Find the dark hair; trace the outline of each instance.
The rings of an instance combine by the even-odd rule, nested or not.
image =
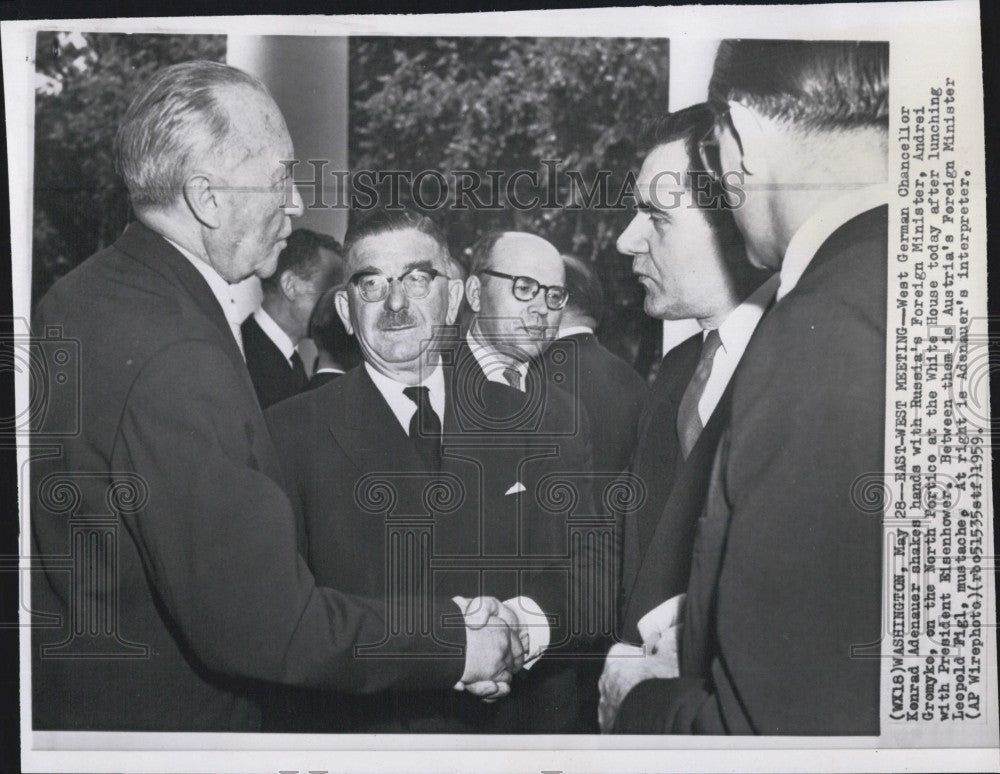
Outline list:
[[[344,272],[343,249],[340,243],[331,236],[307,229],[297,229],[288,237],[286,246],[279,255],[276,270],[270,277],[261,280],[261,286],[266,291],[273,291],[278,288],[281,275],[287,271],[291,271],[300,278],[311,281],[319,281],[320,286],[324,288],[344,283]],[[332,252],[337,258],[333,261],[325,264],[320,252],[321,249]],[[317,276],[322,272],[324,276]]]
[[[361,361],[360,350],[355,339],[347,331],[336,310],[335,297],[338,287],[334,286],[324,292],[317,301],[310,316],[308,328],[308,335],[319,349],[327,353],[348,370]]]
[[[699,103],[663,116],[650,125],[643,134],[641,144],[648,149],[647,154],[659,146],[675,142],[683,141],[686,153],[688,170],[675,170],[681,177],[689,191],[696,187],[700,193],[693,196],[693,203],[701,209],[716,236],[727,251],[738,251],[740,255],[744,255],[744,241],[734,219],[730,208],[726,206],[727,199],[720,183],[708,175],[701,160],[698,143],[709,134],[715,122],[715,113],[707,103]],[[692,179],[698,175],[697,186],[692,186]]]
[[[790,122],[805,130],[841,130],[866,127],[888,128],[888,85],[889,43],[882,42],[723,40],[717,53],[709,90],[711,101],[721,103],[732,101],[743,103],[769,118]]]
[[[599,325],[603,319],[605,307],[605,300],[602,285],[595,271],[582,260],[570,255],[562,255],[566,278],[565,283],[568,293],[567,306],[594,320],[595,327]]]
[[[408,230],[416,230],[432,238],[439,246],[444,254],[446,264],[450,264],[451,258],[446,238],[438,226],[428,217],[407,209],[394,210],[377,209],[367,217],[357,222],[352,222],[347,231],[344,242],[344,256],[349,258],[354,247],[365,238],[382,234]]]
[[[193,165],[206,156],[217,155],[232,131],[233,116],[218,101],[218,89],[240,87],[252,89],[270,98],[268,91],[260,81],[242,70],[216,62],[197,60],[177,64],[159,70],[143,85],[129,106],[117,132],[114,148],[116,168],[127,186],[133,207],[137,209],[171,205],[180,195],[184,182]]]

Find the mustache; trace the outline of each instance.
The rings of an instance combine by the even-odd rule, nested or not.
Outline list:
[[[403,309],[398,311],[384,311],[378,319],[376,325],[378,329],[383,330],[417,325],[417,319],[411,314],[409,310]]]

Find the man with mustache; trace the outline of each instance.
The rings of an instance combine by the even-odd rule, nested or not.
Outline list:
[[[475,378],[457,354],[453,324],[463,295],[443,235],[429,218],[406,211],[379,211],[352,225],[345,239],[347,283],[336,294],[337,313],[358,342],[364,363],[336,380],[272,408],[267,414],[284,468],[289,494],[299,513],[310,566],[318,578],[361,595],[388,599],[391,610],[400,584],[417,583],[416,593],[449,593],[462,600],[485,593],[507,602],[495,606],[493,626],[512,626],[521,637],[533,673],[509,686],[504,680],[457,687],[462,691],[402,691],[376,700],[320,694],[290,696],[284,705],[284,724],[298,729],[397,732],[480,732],[554,730],[565,714],[533,702],[535,686],[550,670],[542,653],[568,640],[571,585],[581,578],[553,558],[570,556],[565,515],[547,510],[538,489],[554,475],[577,471],[581,513],[593,508],[584,475],[590,464],[589,446],[570,437],[554,453],[538,454],[534,427],[552,422],[525,414],[522,394],[508,385]],[[380,654],[378,643],[370,643],[370,653]]]
[[[295,157],[283,116],[262,83],[241,70],[213,62],[191,61],[163,69],[140,87],[120,125],[115,151],[137,218],[113,245],[91,257],[52,287],[37,307],[34,323],[38,336],[58,335],[79,346],[80,389],[47,389],[46,410],[33,417],[31,537],[33,561],[32,611],[55,624],[32,629],[33,726],[37,730],[251,731],[261,726],[260,694],[282,684],[372,693],[394,686],[447,687],[459,680],[507,679],[520,662],[520,646],[504,627],[483,627],[485,614],[499,607],[495,600],[476,606],[465,629],[460,606],[441,596],[435,610],[458,616],[458,629],[435,617],[427,626],[432,636],[390,628],[390,612],[381,600],[352,596],[319,584],[299,553],[293,509],[280,486],[280,466],[247,370],[231,286],[251,276],[269,277],[303,204],[281,161]],[[394,660],[354,659],[355,644],[384,639],[397,656]],[[439,658],[427,659],[427,644],[452,642],[437,647]]]
[[[642,679],[663,675],[672,665],[679,629],[673,624],[681,611],[690,571],[696,523],[704,505],[711,467],[719,437],[728,420],[732,378],[745,349],[776,289],[776,280],[750,266],[731,211],[722,208],[721,187],[710,184],[698,153],[697,141],[712,129],[715,114],[703,103],[668,115],[651,129],[648,152],[636,182],[637,212],[617,243],[619,251],[633,256],[632,268],[645,290],[645,312],[658,320],[696,319],[703,330],[665,355],[639,424],[639,439],[630,469],[647,488],[644,504],[624,516],[622,637],[628,644],[616,644],[609,653],[602,679],[601,725],[609,732],[622,698]]]

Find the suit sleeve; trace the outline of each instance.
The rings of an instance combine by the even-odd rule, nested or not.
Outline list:
[[[356,658],[355,643],[376,643],[389,637],[385,604],[318,587],[297,549],[294,517],[288,500],[278,485],[258,470],[252,444],[254,432],[265,432],[264,422],[233,408],[231,397],[246,392],[245,380],[212,343],[194,341],[170,345],[147,365],[134,384],[122,418],[114,458],[114,467],[139,473],[148,485],[148,500],[142,509],[123,519],[141,553],[148,579],[180,637],[209,670],[294,685],[354,692],[369,692],[404,685],[409,688],[449,688],[460,678],[464,665],[464,627],[443,627],[440,614],[432,617],[434,641],[418,633],[390,638],[391,649],[405,658]],[[459,613],[458,607],[450,603],[436,612]]]

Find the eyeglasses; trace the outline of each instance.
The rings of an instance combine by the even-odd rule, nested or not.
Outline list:
[[[355,286],[364,301],[373,303],[383,301],[388,296],[390,283],[397,281],[401,283],[404,293],[409,299],[416,300],[427,297],[430,292],[431,286],[434,280],[439,277],[444,277],[448,279],[447,275],[435,269],[424,269],[414,268],[397,277],[389,277],[383,274],[361,272],[357,273],[350,278],[349,283]]]
[[[528,302],[534,299],[541,290],[545,291],[544,299],[548,309],[555,311],[562,309],[566,305],[569,295],[565,287],[560,285],[543,285],[533,278],[525,276],[516,276],[492,270],[484,270],[482,273],[501,278],[512,280],[512,292],[517,301]]]
[[[719,181],[724,171],[722,168],[720,146],[718,135],[722,128],[728,128],[736,142],[741,154],[743,151],[741,139],[733,124],[728,106],[721,107],[713,104],[711,107],[715,115],[715,119],[712,125],[698,143],[699,156],[704,169],[715,181]]]

